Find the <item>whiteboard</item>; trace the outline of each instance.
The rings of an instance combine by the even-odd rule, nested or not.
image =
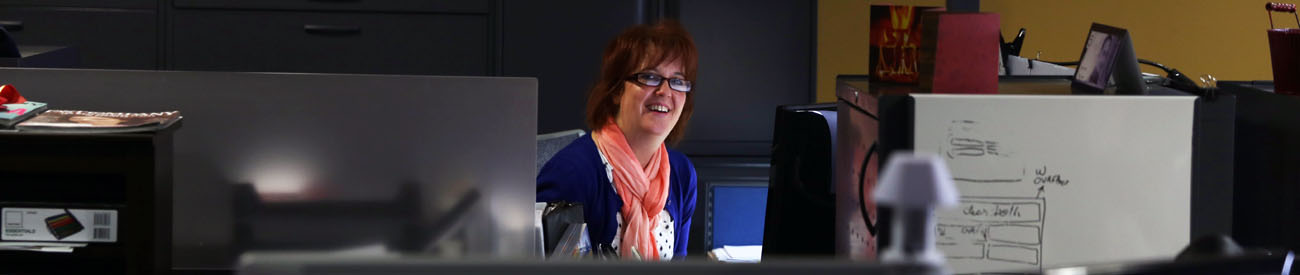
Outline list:
[[[1040,96],[1008,95],[911,95],[915,100],[913,150],[938,154],[946,160],[963,199],[958,207],[938,212],[937,241],[954,273],[1038,269],[1070,265],[1171,258],[1189,242],[1191,201],[1192,128],[1195,96]]]

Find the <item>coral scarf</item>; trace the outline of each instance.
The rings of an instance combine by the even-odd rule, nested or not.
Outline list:
[[[648,166],[642,168],[636,156],[630,147],[621,129],[611,120],[592,134],[597,148],[607,159],[612,168],[613,184],[623,203],[621,211],[625,226],[622,230],[619,252],[622,257],[652,260],[658,260],[659,256],[652,230],[659,212],[664,210],[668,193],[671,166],[665,146],[661,144],[650,160]]]

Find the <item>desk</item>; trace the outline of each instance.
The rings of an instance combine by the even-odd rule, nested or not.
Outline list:
[[[532,211],[535,193],[535,164],[537,109],[536,80],[526,78],[260,73],[0,68],[0,79],[8,79],[29,98],[67,109],[139,112],[180,109],[185,117],[185,130],[176,133],[173,232],[173,267],[196,269],[228,269],[244,248],[313,250],[345,249],[378,243],[405,232],[434,236],[436,231],[405,230],[424,226],[447,225],[449,235],[426,243],[405,242],[423,249],[412,251],[390,246],[401,253],[472,257],[527,257],[533,244]],[[372,222],[348,220],[349,215],[325,215],[341,203],[355,203],[359,211],[400,194],[418,197],[418,218]],[[268,203],[287,203],[252,209],[238,208],[236,186],[249,186]],[[471,192],[483,195],[457,222],[441,224]],[[263,215],[286,209],[303,215]],[[408,185],[419,186],[420,193],[403,192]],[[387,217],[412,217],[395,214]]]
[[[172,135],[181,125],[177,122],[167,129],[153,133],[111,134],[56,134],[0,133],[0,146],[5,156],[0,158],[0,175],[4,175],[0,195],[0,207],[78,208],[112,209],[118,211],[117,241],[110,243],[92,243],[71,253],[42,253],[22,251],[0,251],[0,264],[5,272],[41,272],[69,274],[91,272],[98,274],[169,274],[171,265],[172,175]]]

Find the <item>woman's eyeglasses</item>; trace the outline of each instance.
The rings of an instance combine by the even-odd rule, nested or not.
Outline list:
[[[657,74],[644,72],[642,73],[636,73],[629,77],[629,80],[633,80],[641,84],[651,87],[658,87],[666,80],[667,80],[669,87],[673,90],[685,93],[691,91],[692,87],[691,81],[678,78],[668,78]]]

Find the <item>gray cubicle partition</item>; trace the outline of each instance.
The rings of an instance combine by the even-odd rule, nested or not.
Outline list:
[[[532,210],[535,193],[535,135],[537,131],[537,80],[530,78],[141,71],[31,69],[0,69],[0,83],[13,84],[29,100],[46,102],[54,109],[137,112],[181,110],[185,124],[175,136],[174,207],[174,267],[227,268],[242,251],[291,250],[334,251],[361,248],[368,253],[412,254],[487,259],[527,257],[533,245]]]

